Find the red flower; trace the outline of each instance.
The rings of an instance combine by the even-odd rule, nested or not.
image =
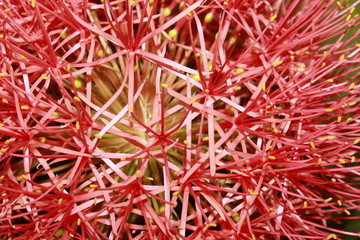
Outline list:
[[[0,172],[0,237],[10,239],[322,239],[334,239],[358,233],[332,228],[328,223],[359,218],[351,213],[359,208],[360,192],[358,185],[360,169],[358,162],[360,120],[359,59],[360,46],[354,42],[359,34],[359,17],[354,8],[359,1],[349,4],[339,1],[261,1],[108,1],[45,1],[5,0],[0,5],[0,135],[1,139]]]

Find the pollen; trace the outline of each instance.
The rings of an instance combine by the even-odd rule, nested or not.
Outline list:
[[[276,13],[275,15],[273,15],[270,19],[271,23],[272,22],[278,17]]]
[[[0,34],[0,39],[3,39],[4,37],[4,35],[2,34]]]
[[[249,192],[251,196],[255,196],[259,194],[258,192],[254,192],[251,190],[249,190]]]
[[[183,141],[184,145],[189,145],[189,142],[186,140]]]
[[[20,58],[24,60],[28,59],[26,58],[28,57],[24,57],[26,56],[20,54]]]
[[[351,212],[349,210],[345,209],[344,211],[347,215],[351,215]]]
[[[11,141],[9,140],[7,140],[3,143],[6,145],[10,144]]]
[[[334,139],[334,136],[327,136],[326,139],[330,140]]]
[[[79,227],[81,223],[81,219],[79,217],[77,220],[77,224]]]
[[[38,226],[36,226],[35,229],[39,234],[40,232],[40,230]]]
[[[276,128],[274,128],[273,131],[274,133],[278,133],[280,131]]]
[[[268,159],[273,160],[277,159],[276,158],[275,156],[268,156]]]
[[[334,109],[328,108],[324,110],[324,111],[329,113],[334,111],[332,110]]]
[[[192,80],[193,78],[194,80],[199,82],[200,80],[200,75],[196,74],[192,76]]]
[[[166,17],[170,15],[171,14],[171,10],[169,8],[165,8],[163,11],[163,15]]]
[[[241,90],[241,86],[238,86],[233,89],[236,91],[237,91]]]
[[[265,151],[269,151],[272,147],[271,145],[269,146],[265,149]]]
[[[315,143],[313,142],[308,143],[310,144],[311,148],[315,148]]]
[[[80,102],[81,101],[79,97],[75,96],[74,95],[73,99],[78,102]]]
[[[129,4],[131,6],[133,6],[135,3],[135,1],[130,1]]]
[[[324,51],[323,53],[323,57],[326,58],[327,54],[327,51]]]
[[[321,66],[324,68],[327,64],[324,62],[323,62]]]
[[[173,29],[169,31],[168,34],[170,37],[171,38],[175,38],[176,37],[178,33],[176,29]]]
[[[340,122],[342,121],[342,117],[340,116],[337,117],[337,122],[341,123]]]
[[[262,82],[264,83],[261,83],[262,89],[264,92],[266,89],[266,83]]]
[[[250,235],[252,236],[252,240],[256,240],[256,238],[254,234]]]
[[[338,160],[341,164],[345,164],[346,163],[344,159],[340,158]]]
[[[100,48],[97,52],[97,56],[99,57],[103,57],[104,56],[104,52],[103,49]]]
[[[203,90],[207,93],[209,93],[211,91],[208,89]]]
[[[333,234],[328,235],[326,239],[328,240],[333,239],[337,239],[337,236],[336,235],[332,233]]]
[[[292,55],[291,54],[290,58],[293,62],[295,59],[296,58]]]
[[[354,119],[350,117],[348,118],[347,119],[347,120],[345,121],[350,122]]]
[[[351,163],[354,163],[356,161],[356,157],[354,156],[352,156],[351,159]]]
[[[337,202],[339,206],[342,206],[342,202],[343,201],[339,200]]]
[[[167,84],[163,83],[160,85],[164,88],[167,88],[169,86]]]
[[[204,22],[206,23],[210,23],[213,19],[214,15],[211,13],[207,13],[204,18]]]
[[[333,182],[336,182],[336,179],[335,178],[331,178],[332,183]]]
[[[75,128],[79,130],[80,128],[80,124],[78,120],[75,125]]]
[[[323,161],[322,158],[319,158],[318,161],[318,165],[321,165]]]
[[[80,88],[83,86],[82,82],[80,80],[76,79],[74,82],[74,84],[75,88],[79,89]]]
[[[6,74],[1,72],[0,73],[0,77],[6,76]]]
[[[277,60],[273,63],[274,68],[275,66],[276,68],[279,64],[280,66],[281,61]]]
[[[71,66],[69,62],[66,67],[67,71],[70,71],[71,70]]]
[[[32,0],[31,2],[31,6],[34,8],[35,8],[36,2],[36,0]]]
[[[53,116],[58,117],[59,115],[59,113],[55,111],[55,112],[52,113]]]
[[[358,144],[360,142],[360,138],[356,138],[358,139],[355,139],[353,143],[356,144]]]
[[[354,88],[355,84],[356,83],[351,83],[348,88],[350,90]]]
[[[196,57],[200,57],[201,55],[198,51],[195,55]]]
[[[41,78],[45,80],[49,78],[45,75],[43,74],[42,73]]]
[[[345,59],[345,55],[341,55],[339,59],[340,62],[344,60]]]
[[[178,196],[179,194],[178,190],[177,192],[176,190],[173,194],[173,196]]]
[[[9,103],[7,99],[3,98],[2,101],[3,103],[8,104]]]
[[[350,102],[349,105],[349,106],[353,106],[357,104],[357,102],[353,101],[354,102]]]
[[[64,198],[59,198],[58,200],[58,204],[59,206],[62,205],[63,199]]]
[[[137,178],[140,176],[141,171],[138,169],[136,170],[136,174],[135,174]]]
[[[228,4],[228,1],[224,1],[223,4],[223,5],[228,6],[229,2]]]
[[[95,196],[93,204],[94,205],[98,204],[97,203],[97,198]]]
[[[351,14],[355,11],[355,7],[352,7],[349,12]]]
[[[96,137],[94,138],[102,139],[102,136],[98,134],[93,135]]]
[[[308,202],[306,201],[303,202],[303,207],[306,208],[307,208],[308,204]]]
[[[23,110],[28,110],[29,108],[30,107],[26,105],[22,105],[20,108]]]
[[[7,8],[2,11],[6,12],[9,12],[11,9],[12,8]]]
[[[349,21],[351,19],[352,15],[350,14],[346,17],[346,21]]]
[[[237,74],[240,74],[244,72],[245,70],[242,68],[237,68],[236,71]]]
[[[325,202],[329,202],[333,200],[332,199],[334,198],[330,197],[326,199]]]
[[[127,159],[127,156],[124,156],[119,160],[123,161]]]
[[[334,79],[328,79],[327,82],[332,82],[330,83],[334,82]]]
[[[39,138],[41,143],[45,143],[47,139],[45,138],[47,137],[41,137]]]
[[[198,100],[195,98],[194,98],[190,100],[189,104],[191,105]]]
[[[209,141],[209,137],[207,136],[205,137],[204,138],[203,136],[202,141]]]
[[[176,208],[178,204],[178,202],[174,202],[173,204],[174,208]]]

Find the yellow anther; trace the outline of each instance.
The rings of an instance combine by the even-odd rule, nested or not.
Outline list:
[[[337,236],[336,235],[332,233],[333,234],[328,235],[326,239],[328,240],[333,239],[337,239]]]
[[[319,158],[318,161],[318,165],[321,165],[323,161],[322,158]]]
[[[351,215],[351,212],[346,209],[344,211],[347,215]]]
[[[210,90],[208,89],[203,90],[207,93],[210,93]]]
[[[334,109],[328,108],[324,110],[324,111],[329,113],[334,111],[332,110]]]
[[[4,37],[4,35],[2,34],[0,34],[0,39],[3,39]]]
[[[165,8],[163,11],[163,14],[165,17],[170,15],[171,14],[171,10],[169,8]]]
[[[343,61],[345,59],[345,55],[341,55],[339,59],[339,61]]]
[[[212,71],[213,66],[211,65],[213,64],[209,64],[208,66],[208,70],[211,71]]]
[[[206,23],[210,23],[213,19],[214,15],[211,13],[207,13],[204,18],[204,22]]]
[[[44,192],[40,189],[35,190],[36,193],[42,193]]]
[[[11,9],[12,8],[7,8],[2,11],[6,12],[9,12]]]
[[[236,36],[231,36],[229,40],[230,45],[231,44],[234,44],[236,42],[237,38]]]
[[[55,111],[55,112],[52,113],[53,116],[58,117],[59,115],[59,113]]]
[[[351,19],[352,15],[350,14],[346,17],[346,21],[349,21]]]
[[[351,163],[354,163],[356,161],[356,157],[354,156],[352,156],[351,159]]]
[[[280,66],[281,61],[277,60],[273,63],[274,68],[275,66],[276,68],[279,64]]]
[[[355,11],[355,7],[352,7],[349,12],[351,14]]]
[[[201,53],[200,52],[196,52],[195,55],[196,57],[200,57],[201,55]]]
[[[344,159],[340,158],[338,160],[341,164],[345,164],[346,162]]]
[[[20,54],[20,58],[24,60],[28,59],[26,58],[28,57],[24,57],[26,56]]]
[[[7,140],[3,143],[7,145],[10,144],[11,141],[9,140]]]
[[[333,200],[332,199],[334,198],[330,197],[326,199],[325,198],[325,202],[329,202]]]
[[[140,176],[141,171],[138,169],[136,170],[136,174],[135,174],[137,178]]]
[[[295,59],[296,58],[292,55],[291,54],[290,58],[293,62]]]
[[[35,229],[39,234],[40,232],[40,230],[38,226],[36,226]]]
[[[327,51],[324,51],[323,53],[323,57],[326,58],[327,54]]]
[[[336,3],[339,8],[342,9],[343,7],[341,2],[339,1],[336,2]]]
[[[339,206],[342,206],[342,202],[343,201],[339,200],[337,202]]]
[[[280,131],[276,128],[274,128],[273,131],[274,133],[278,133]]]
[[[45,80],[49,78],[45,75],[43,74],[42,73],[41,78]]]
[[[1,177],[0,175],[0,180],[4,180],[5,176],[3,174]]]
[[[135,72],[139,69],[139,65],[137,63],[134,67],[134,72]]]
[[[93,204],[94,205],[98,204],[97,203],[97,198],[95,196]]]
[[[164,88],[167,88],[169,86],[167,84],[163,83],[160,85]]]
[[[63,199],[64,198],[59,198],[58,200],[58,204],[59,206],[62,205]]]
[[[274,15],[270,18],[270,21],[272,22],[279,16],[276,14]]]
[[[6,76],[6,74],[1,72],[0,73],[0,77]]]
[[[306,208],[307,208],[308,204],[308,202],[306,201],[303,202],[303,207]]]
[[[93,135],[96,137],[94,138],[102,139],[102,136],[98,134]]]
[[[255,196],[259,194],[258,192],[254,192],[251,190],[249,190],[249,192],[251,196]]]
[[[327,82],[332,82],[330,83],[334,82],[334,79],[328,79]]]
[[[233,89],[236,91],[237,91],[241,90],[241,86],[238,86]]]
[[[228,6],[229,2],[228,4],[228,1],[224,1],[223,4],[223,5]]]
[[[123,156],[123,158],[122,156],[120,160],[123,161],[127,159],[127,156]]]
[[[315,143],[313,142],[308,143],[310,144],[311,148],[315,148]]]
[[[256,238],[254,234],[250,235],[252,236],[252,240],[256,240]]]
[[[21,175],[22,179],[28,180],[29,178],[24,174]]]
[[[198,99],[194,98],[190,100],[189,104],[191,105],[196,102],[196,100]]]
[[[28,110],[29,108],[30,107],[26,105],[22,105],[20,108],[23,110]]]
[[[337,122],[341,122],[342,121],[342,117],[340,116],[337,117]]]
[[[3,103],[8,104],[9,103],[7,99],[3,98],[2,101]]]
[[[347,117],[347,122],[350,122],[354,119],[350,117],[348,119]]]
[[[78,120],[75,125],[76,129],[80,130],[78,129],[80,129],[80,124]]]
[[[326,139],[330,140],[334,139],[334,136],[327,136]]]
[[[262,82],[264,83],[261,83],[262,89],[264,92],[266,89],[266,83]]]
[[[97,52],[97,56],[99,57],[103,57],[104,56],[104,52],[103,49],[100,48]]]
[[[358,103],[354,101],[352,102],[351,102],[347,105],[352,106],[353,106],[357,104]]]
[[[192,76],[192,80],[193,78],[194,80],[199,82],[200,80],[200,75],[198,74],[196,74]]]
[[[177,192],[176,190],[173,194],[173,196],[178,196],[179,194],[178,190]]]
[[[97,188],[99,186],[95,184],[90,184],[89,187],[92,188]]]
[[[184,145],[189,145],[189,142],[186,140],[183,141]]]
[[[186,14],[190,17],[193,15],[191,14],[193,13],[189,12]]]
[[[79,217],[77,220],[77,225],[79,226],[81,223],[81,219]]]
[[[71,64],[69,62],[66,67],[67,71],[70,71],[71,69]]]
[[[4,147],[3,149],[2,147],[0,150],[0,153],[4,153],[5,151]]]
[[[345,140],[344,145],[348,145],[350,143],[346,141]]]
[[[336,179],[335,178],[331,178],[332,183],[333,182],[336,182]]]
[[[175,201],[173,204],[174,208],[176,208],[178,204],[179,203]]]
[[[273,209],[275,208],[270,207],[269,210],[272,212],[276,211]]]
[[[237,74],[240,74],[244,72],[245,70],[242,68],[237,68],[236,71]]]
[[[209,141],[209,137],[207,136],[205,137],[204,138],[203,136],[202,141]]]
[[[353,143],[356,144],[358,144],[360,142],[360,138],[356,138],[358,139],[355,139]]]
[[[360,42],[359,44],[355,44],[356,47],[360,48]]]
[[[31,2],[31,6],[34,8],[35,8],[36,2],[36,0],[32,0]]]
[[[327,64],[324,62],[323,62],[321,66],[324,68]]]
[[[270,156],[272,155],[268,156],[268,159],[273,160],[277,159],[276,158],[275,156]]]
[[[268,146],[265,150],[265,151],[269,151],[272,147],[272,145]]]
[[[47,137],[41,137],[39,138],[41,143],[45,143],[47,139],[45,138]]]
[[[78,102],[80,102],[81,101],[79,97],[75,96],[74,95],[73,99]]]
[[[78,89],[82,87],[83,85],[82,81],[81,81],[77,79],[74,81],[74,84],[75,88],[79,88]]]
[[[351,83],[348,88],[350,90],[354,88],[355,84],[356,83]]]
[[[135,1],[129,1],[129,5],[132,6],[135,4]]]
[[[176,29],[173,29],[169,31],[168,34],[170,37],[171,38],[175,38],[176,37],[178,33]]]
[[[128,112],[131,113],[133,112],[133,107],[131,106],[128,107]]]

